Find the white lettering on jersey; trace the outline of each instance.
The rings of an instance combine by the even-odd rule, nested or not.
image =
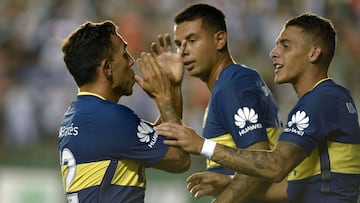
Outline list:
[[[262,128],[262,124],[260,123],[258,123],[258,116],[253,108],[244,107],[238,109],[236,114],[234,116],[235,121],[235,125],[239,127],[241,130],[239,131],[239,135],[242,136],[248,132],[256,129],[260,129]],[[246,125],[247,123],[251,123],[251,125],[247,126]]]
[[[304,134],[304,130],[309,126],[309,122],[310,120],[305,111],[298,111],[294,114],[293,114],[290,121],[288,121],[287,126],[284,130],[286,132],[290,132],[295,133],[301,136],[305,135]]]
[[[79,133],[79,127],[75,126],[74,127],[74,123],[71,123],[70,126],[61,126],[59,130],[59,134],[58,137],[60,138],[66,136],[77,136]]]
[[[138,130],[137,135],[141,143],[142,142],[147,143],[147,144],[151,149],[154,146],[158,138],[158,134],[147,124],[145,122],[141,121],[137,128]],[[152,133],[153,135],[150,140],[150,136]]]

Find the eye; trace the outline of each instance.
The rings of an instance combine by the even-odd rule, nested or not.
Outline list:
[[[195,43],[197,40],[193,38],[192,38],[190,39],[189,40],[190,43]]]

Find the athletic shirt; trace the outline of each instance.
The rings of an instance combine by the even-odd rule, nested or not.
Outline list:
[[[309,156],[303,161],[289,174],[288,181],[289,185],[287,191],[290,202],[297,202],[301,203],[316,202],[322,203],[333,202],[339,203],[346,202],[356,202],[356,198],[359,192],[360,182],[360,131],[357,110],[348,90],[334,83],[330,78],[319,82],[312,90],[303,96],[289,113],[288,120],[285,130],[280,136],[279,141],[286,141],[294,143],[301,147]],[[321,175],[321,165],[326,168]]]
[[[59,132],[58,142],[59,146],[61,170],[63,185],[67,195],[68,202],[75,203],[109,202],[136,203],[143,202],[145,193],[146,179],[144,168],[153,166],[163,158],[169,147],[163,144],[164,137],[156,135],[151,125],[140,119],[132,110],[125,106],[104,100],[101,96],[89,93],[80,93],[64,115]]]
[[[204,120],[203,137],[210,139],[221,144],[236,148],[246,148],[250,145],[262,141],[270,141],[271,147],[275,144],[281,131],[281,120],[279,115],[278,107],[270,91],[258,73],[254,70],[239,64],[233,64],[223,69],[214,85],[209,103],[204,116]],[[212,161],[207,160],[207,170],[229,175],[233,175],[234,171],[224,167]]]

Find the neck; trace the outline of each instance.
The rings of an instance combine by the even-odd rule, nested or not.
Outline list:
[[[306,94],[308,92],[309,92],[321,82],[326,79],[328,79],[328,77],[325,73],[325,75],[318,75],[317,77],[309,78],[304,78],[302,82],[300,81],[293,83],[293,86],[295,90],[298,97],[299,98],[300,98]]]
[[[101,96],[103,99],[117,103],[119,101],[120,97],[121,96],[115,96],[111,90],[110,88],[104,88],[97,86],[89,85],[85,85],[79,88],[80,93],[81,92],[87,92],[95,94]]]
[[[231,57],[230,55],[223,60],[218,63],[218,64],[213,67],[208,79],[205,81],[210,91],[213,89],[214,85],[223,69],[230,65],[235,63]]]

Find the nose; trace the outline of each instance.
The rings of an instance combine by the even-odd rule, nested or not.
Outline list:
[[[272,59],[278,57],[278,53],[276,47],[276,46],[270,51],[269,55],[270,59]]]

